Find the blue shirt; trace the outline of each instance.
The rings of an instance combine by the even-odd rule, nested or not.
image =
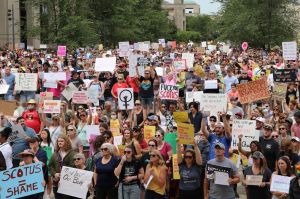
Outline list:
[[[13,94],[15,80],[15,76],[12,74],[8,75],[10,76],[4,75],[4,76],[3,78],[9,86],[9,88],[7,94]]]
[[[237,78],[238,77],[233,76],[229,77],[230,76],[226,76],[224,79],[224,83],[226,88],[226,91],[224,92],[228,93],[231,89],[231,86],[233,83],[238,84],[239,82]]]
[[[229,158],[229,149],[231,145],[231,138],[227,138],[226,136],[217,136],[216,134],[210,133],[208,137],[208,140],[210,144],[209,156],[209,160],[214,159],[215,157],[215,144],[218,142],[222,143],[223,145],[224,143],[225,149],[225,157]]]
[[[13,142],[12,149],[12,153],[13,159],[20,159],[17,155],[22,152],[26,149],[29,149],[29,143],[24,139],[20,137],[17,137]],[[36,137],[36,133],[35,132],[32,128],[26,127],[25,126],[24,130],[27,136],[30,137]]]

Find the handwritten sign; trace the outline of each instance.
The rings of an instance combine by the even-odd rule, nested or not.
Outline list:
[[[279,175],[272,175],[272,177],[270,191],[286,193],[289,193],[290,183],[290,182],[292,178],[292,177],[283,176]]]
[[[144,137],[146,141],[147,139],[147,141],[153,138],[154,138],[155,134],[155,126],[144,126]]]
[[[95,67],[95,71],[101,72],[104,71],[108,71],[113,72],[115,70],[116,64],[116,57],[106,57],[104,58],[96,58]]]
[[[110,122],[110,129],[113,135],[113,136],[117,136],[120,135],[120,124],[118,119],[111,119]]]
[[[182,60],[174,60],[173,63],[173,67],[177,70],[182,70],[186,69],[186,60],[184,59]]]
[[[66,46],[58,46],[57,52],[57,56],[64,57],[62,56],[66,56]]]
[[[233,120],[232,131],[232,141],[231,143],[232,149],[238,149],[238,143],[239,141],[238,136],[242,134],[243,135],[242,142],[241,144],[243,149],[247,151],[250,151],[250,145],[251,141],[256,140],[258,141],[259,139],[259,132],[255,130],[256,126],[256,121],[252,120]]]
[[[98,87],[96,87],[92,86],[94,87],[89,87],[87,90],[89,102],[93,103],[95,107],[96,106],[99,106],[99,91]]]
[[[57,81],[65,81],[66,79],[66,73],[64,72],[57,72],[55,73],[44,73],[44,80],[46,80],[43,85],[44,87],[49,88],[57,88]]]
[[[137,59],[137,66],[143,66],[144,67],[152,65],[151,64],[150,58],[140,57],[138,58]]]
[[[173,179],[178,180],[180,179],[179,168],[178,163],[178,159],[177,154],[173,154],[172,157],[173,171]]]
[[[78,198],[80,198],[85,199],[88,191],[88,185],[92,183],[93,172],[80,169],[79,169],[68,167],[63,166],[61,173],[60,181],[60,185],[58,189],[58,193],[60,193]]]
[[[124,155],[124,152],[126,145],[118,145],[118,149],[119,153],[120,156]]]
[[[18,138],[22,138],[24,139],[28,138],[28,137],[23,128],[20,124],[16,125],[12,122],[10,123],[12,126],[12,133],[10,135],[8,139],[8,142],[13,142],[16,141],[14,140]]]
[[[229,176],[231,172],[231,168],[225,167],[209,164],[207,164],[206,169],[207,178],[210,180],[214,180],[215,178],[215,172],[220,172],[227,173]]]
[[[177,86],[162,84],[160,84],[159,91],[159,95],[160,99],[177,100],[179,96],[179,90]]]
[[[262,182],[263,178],[263,176],[261,175],[246,175],[246,184],[249,185],[256,186],[260,186]]]
[[[44,182],[42,167],[42,163],[36,163],[32,164],[19,167],[14,168],[0,172],[0,179],[1,193],[0,198],[9,198],[13,199],[27,196],[42,192],[44,191],[44,187],[42,184],[43,180]]]
[[[118,88],[118,104],[119,110],[130,110],[134,108],[134,99],[133,88]]]
[[[186,64],[188,68],[193,68],[194,62],[194,54],[192,53],[182,53],[182,59],[185,59],[186,60]]]
[[[78,104],[86,104],[88,101],[88,95],[86,91],[75,91],[74,93],[73,91],[72,101],[73,103]]]
[[[53,92],[42,92],[41,91],[39,100],[38,105],[38,109],[39,113],[42,113],[43,111],[44,104],[44,100],[52,100],[53,98]]]
[[[270,95],[267,82],[268,81],[264,78],[258,80],[249,82],[248,83],[240,84],[237,87],[237,88],[239,95],[239,101],[242,103],[240,104],[244,104],[252,102],[263,99],[269,98],[270,96]]]
[[[0,107],[1,113],[2,111],[4,115],[14,116],[13,115],[15,110],[18,106],[17,107],[16,101],[10,101],[0,100]]]
[[[42,112],[47,113],[60,113],[60,111],[61,101],[59,100],[44,100],[44,111]]]
[[[67,87],[63,90],[62,94],[69,102],[72,97],[73,93],[73,92],[78,91],[78,89],[73,83],[69,83],[68,86],[69,87]]]
[[[180,144],[193,145],[194,143],[194,126],[191,124],[182,123],[178,123],[177,126],[178,136],[179,142]]]
[[[214,174],[215,176],[214,183],[218,185],[222,185],[229,186],[229,181],[228,183],[229,178],[229,174],[225,172],[223,172],[215,171]]]
[[[293,42],[282,42],[283,56],[284,60],[296,60],[297,58],[297,45],[296,41],[291,41]]]
[[[194,91],[190,92],[186,92],[186,97],[185,95],[186,99],[187,104],[188,103],[193,102],[193,101],[198,102],[200,103],[202,94],[203,94],[203,91]]]
[[[129,55],[130,45],[128,41],[124,42],[119,42],[119,56],[121,57],[125,57]]]
[[[273,76],[275,82],[295,82],[297,79],[297,70],[293,69],[277,69],[279,70],[275,70]]]
[[[173,112],[173,117],[177,124],[178,123],[184,123],[188,122],[188,112]]]
[[[37,89],[37,82],[38,78],[36,73],[18,73],[16,74],[15,75],[15,90],[18,91],[36,91]]]
[[[208,111],[215,114],[216,113],[225,111],[227,107],[227,98],[225,94],[212,94],[204,93],[203,95],[202,93],[200,104],[200,109],[206,111]]]

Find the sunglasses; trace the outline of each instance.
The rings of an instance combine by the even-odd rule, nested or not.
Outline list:
[[[266,74],[261,74],[263,76]]]
[[[75,129],[67,129],[67,131],[73,131]]]
[[[85,117],[87,115],[80,115],[80,117]]]
[[[247,73],[243,73],[241,74],[247,75]]]
[[[161,135],[155,135],[155,137],[161,137]]]
[[[192,156],[184,156],[185,159],[192,159],[194,157]]]
[[[154,144],[149,144],[148,146],[152,147],[156,147],[156,145]]]
[[[106,139],[110,139],[110,136],[103,136],[105,140]]]
[[[101,148],[101,151],[108,151],[108,148]]]
[[[158,155],[154,154],[150,154],[150,157],[156,157]]]
[[[279,136],[280,135],[276,135],[272,136],[272,138],[278,138]]]
[[[124,80],[119,78],[118,78],[118,80]]]
[[[211,122],[216,122],[216,120],[208,120]]]
[[[74,158],[73,161],[77,161],[76,160],[78,161],[82,159],[80,158]]]
[[[151,73],[145,73],[145,75],[149,75]]]
[[[279,128],[279,130],[285,130],[287,128]]]
[[[125,154],[131,154],[132,151],[124,151]]]
[[[161,108],[166,108],[166,106],[161,106]]]

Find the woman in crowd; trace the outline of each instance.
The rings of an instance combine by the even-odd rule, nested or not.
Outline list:
[[[102,81],[99,81],[98,76],[99,75],[95,74],[94,73],[93,78],[92,80],[87,87],[89,91],[89,92],[98,93],[99,106],[102,107],[104,103],[104,93],[105,89],[104,84]]]
[[[279,131],[279,135],[278,142],[279,146],[281,146],[283,141],[289,141],[291,140],[291,136],[289,135],[288,134],[288,128],[286,124],[281,124],[278,129]]]
[[[271,197],[269,190],[270,181],[272,173],[271,172],[267,167],[267,164],[265,158],[261,152],[257,151],[252,154],[253,161],[253,165],[252,166],[248,166],[244,171],[244,179],[242,182],[243,185],[246,186],[246,190],[247,196],[248,199],[254,199],[252,198],[259,199],[270,199]],[[247,185],[247,180],[246,180],[248,175],[253,176],[251,175],[262,176],[262,181],[258,186],[256,185]]]
[[[118,80],[113,86],[111,92],[112,95],[114,100],[117,101],[118,97],[118,89],[121,88],[128,88],[128,86],[126,82],[124,80],[124,76],[122,75],[118,75],[117,80]]]
[[[115,168],[118,166],[119,162],[115,156],[113,156],[113,145],[109,143],[103,143],[101,147],[102,157],[99,158],[95,165],[94,174],[94,181],[96,196],[96,198],[103,199],[118,199],[118,193],[117,189],[118,185],[118,180],[114,173]]]
[[[89,117],[87,111],[83,110],[84,111],[80,112],[79,117],[80,117],[79,122],[77,125],[77,136],[82,142],[84,154],[88,154],[89,149],[89,145],[87,137],[87,125],[90,125],[92,122],[92,115],[90,109],[89,112]]]
[[[156,114],[159,117],[160,121],[160,126],[163,130],[167,130],[167,120],[166,118],[168,114],[167,107],[166,103],[159,103],[159,109]]]
[[[194,198],[199,198],[199,199],[203,198],[202,194],[203,184],[199,183],[201,182],[201,171],[202,159],[200,151],[197,145],[197,143],[195,140],[194,149],[196,150],[190,149],[186,149],[182,155],[181,147],[178,141],[177,142],[177,152],[179,171],[180,176],[179,187],[179,199]]]
[[[165,199],[166,189],[167,169],[166,165],[165,167],[165,162],[163,158],[158,150],[152,150],[149,155],[150,155],[150,161],[146,168],[144,179],[145,184],[149,184],[146,188],[145,195],[145,199]],[[150,183],[148,182],[150,179]]]
[[[293,174],[292,167],[291,163],[288,157],[287,156],[283,156],[279,158],[277,162],[277,170],[272,174],[277,175],[278,175],[290,177],[294,177],[295,175]],[[273,197],[271,198],[274,199],[288,199],[288,194],[286,193],[279,192],[275,191],[277,192],[272,192]]]
[[[281,156],[285,156],[289,158],[290,162],[290,163],[292,166],[293,167],[298,163],[299,159],[299,158],[298,154],[297,154],[293,152],[291,142],[289,140],[285,140],[283,141],[282,141],[280,149],[278,156],[278,158],[283,157]]]
[[[7,169],[11,169],[13,167],[12,160],[12,148],[8,141],[8,139],[12,132],[12,129],[8,127],[4,127],[6,128],[1,129],[0,134],[0,152],[2,153],[3,159],[5,162],[5,167],[2,168],[3,170]]]
[[[45,114],[43,114],[43,121],[45,125],[49,131],[50,133],[50,137],[53,144],[53,145],[57,142],[57,138],[62,134],[64,133],[64,118],[63,114],[61,114],[62,118],[62,120],[59,115],[53,115],[51,119],[51,122],[48,122],[48,121]]]
[[[293,146],[291,146],[294,153],[298,154],[299,158],[300,156],[300,139],[297,137],[292,137],[291,140],[291,145]]]
[[[146,116],[144,114],[143,109],[142,109],[140,100],[136,100],[135,102],[135,106],[133,111],[131,112],[132,126],[139,126],[139,127],[143,125],[144,118],[146,118]]]
[[[172,156],[172,148],[170,144],[164,141],[164,132],[161,130],[157,130],[155,134],[155,138],[157,142],[157,147],[160,152],[161,155],[166,162],[168,164],[169,164]]]
[[[136,159],[133,153],[133,149],[132,146],[126,146],[124,152],[125,155],[121,158],[119,165],[115,168],[114,172],[115,174],[119,179],[118,198],[129,199],[139,199],[140,197],[140,189],[139,185],[140,179],[144,178],[144,170],[140,161]]]
[[[133,154],[134,154],[136,158],[141,158],[142,155],[141,151],[141,147],[139,143],[136,139],[133,138],[133,133],[131,129],[127,128],[126,128],[123,130],[123,134],[122,145],[131,146],[132,146],[133,150]]]
[[[71,142],[72,146],[73,149],[80,153],[83,153],[83,146],[82,141],[78,138],[76,130],[76,127],[73,125],[68,125],[66,128],[67,135],[69,138]]]
[[[73,158],[76,153],[77,152],[72,149],[72,145],[70,140],[69,139],[66,135],[63,134],[58,137],[55,148],[55,151],[51,158],[48,167],[53,180],[53,191],[56,199],[57,198],[62,199],[66,198],[66,196],[57,192],[60,178],[60,173],[63,166],[72,167],[74,167],[74,163]]]
[[[142,154],[148,151],[148,146],[146,140],[145,141],[144,136],[139,127],[135,127],[132,129],[133,135],[133,139],[139,143],[141,150]]]

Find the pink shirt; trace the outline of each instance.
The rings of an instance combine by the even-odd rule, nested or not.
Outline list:
[[[164,76],[164,84],[169,85],[175,86],[176,84],[176,74],[174,74],[171,79],[168,77],[169,75]]]

